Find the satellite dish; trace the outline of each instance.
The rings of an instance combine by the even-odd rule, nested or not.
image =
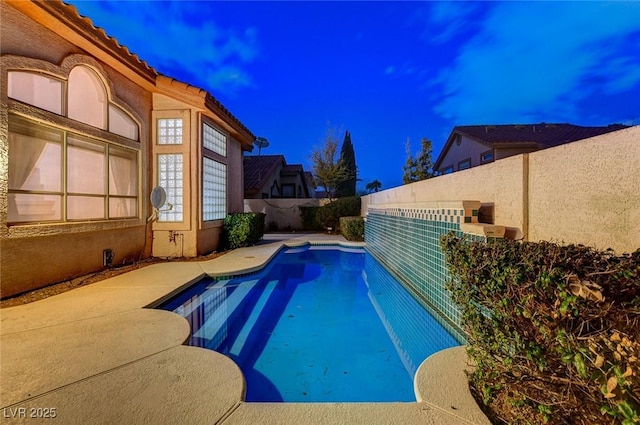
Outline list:
[[[269,142],[266,138],[262,137],[257,137],[254,142],[259,148],[259,152],[258,155],[260,155],[261,151],[261,150],[263,147],[265,148],[269,146]]]
[[[166,200],[166,193],[163,187],[159,186],[153,187],[150,197],[151,203],[154,208],[158,210],[165,204]]]

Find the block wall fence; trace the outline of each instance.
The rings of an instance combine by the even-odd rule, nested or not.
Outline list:
[[[439,247],[440,236],[450,231],[476,239],[503,237],[522,240],[582,244],[600,249],[613,248],[617,253],[632,252],[640,248],[640,125],[627,129],[549,149],[502,159],[489,164],[372,194],[362,197],[362,214],[365,218],[365,240],[368,250],[418,296],[427,307],[438,312],[447,327],[453,326],[455,335],[459,324],[459,312],[451,301],[445,286],[448,276],[443,254]],[[479,224],[478,216],[494,225]],[[449,201],[470,199],[475,201]]]
[[[632,252],[640,247],[640,125],[622,130],[527,154],[518,155],[473,168],[372,194],[362,197],[362,216],[366,217],[370,207],[380,208],[389,204],[409,206],[418,203],[469,199],[481,201],[483,209],[493,210],[493,223],[505,226],[507,238],[535,241],[582,244],[601,249],[613,248],[617,253]]]

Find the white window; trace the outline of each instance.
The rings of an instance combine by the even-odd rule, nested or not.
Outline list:
[[[138,217],[138,155],[136,151],[38,124],[27,119],[9,115],[9,161],[8,222],[12,224],[53,221],[60,222],[67,221]]]
[[[10,115],[9,128],[8,203],[8,222],[29,222],[60,221],[63,217],[62,201],[63,197],[63,177],[62,170],[64,133],[60,131],[44,127],[31,125],[25,120],[14,119]]]
[[[105,204],[106,194],[106,145],[94,143],[69,135],[67,145],[67,219],[72,220],[101,219],[106,218]]]
[[[157,144],[162,145],[177,145],[182,144],[183,124],[182,119],[157,119]]]
[[[131,117],[118,107],[110,103],[109,108],[109,131],[116,134],[126,137],[133,140],[138,140],[138,126]]]
[[[68,83],[68,109],[67,113],[68,117],[101,129],[107,129],[107,106],[108,102],[105,87],[100,78],[95,72],[88,68],[83,66],[77,66],[71,70]]]
[[[20,101],[60,115],[62,114],[63,82],[37,73],[29,72],[10,71],[8,74],[8,97],[15,99]]]
[[[109,217],[112,218],[118,218],[135,217],[137,214],[138,174],[137,161],[137,153],[134,151],[113,146],[109,146]]]
[[[226,135],[207,124],[203,122],[203,146],[208,149],[222,156],[226,156],[226,151],[227,139]]]
[[[223,219],[226,217],[227,207],[226,203],[227,196],[226,192],[227,182],[226,165],[204,156],[203,161],[203,220],[206,221]]]
[[[183,158],[182,154],[158,154],[158,184],[165,189],[167,195],[166,204],[169,208],[165,208],[161,213],[158,220],[160,222],[183,222]]]

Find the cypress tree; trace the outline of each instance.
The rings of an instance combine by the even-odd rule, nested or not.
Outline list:
[[[340,161],[347,171],[348,178],[339,184],[336,193],[336,197],[343,197],[356,196],[357,169],[354,149],[349,131],[346,131],[341,149]]]

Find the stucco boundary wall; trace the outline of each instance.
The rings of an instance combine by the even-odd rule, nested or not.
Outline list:
[[[518,155],[498,160],[492,163],[363,196],[361,214],[366,218],[369,208],[381,205],[400,204],[408,208],[413,204],[448,201],[454,199],[478,199],[488,211],[493,210],[493,223],[506,226],[505,238],[582,244],[601,249],[613,248],[617,253],[632,252],[640,247],[640,125],[622,130],[531,153]]]
[[[303,198],[296,199],[244,199],[244,212],[265,213],[265,231],[301,231],[303,227],[300,211],[300,207],[316,207],[324,205],[327,201],[325,199]]]

